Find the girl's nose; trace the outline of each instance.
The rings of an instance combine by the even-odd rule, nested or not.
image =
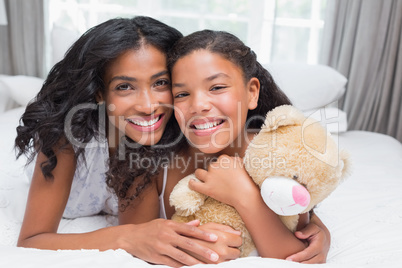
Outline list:
[[[189,112],[193,114],[201,114],[201,113],[209,111],[211,108],[211,104],[209,98],[203,94],[199,93],[200,94],[194,94],[191,101],[191,104]]]

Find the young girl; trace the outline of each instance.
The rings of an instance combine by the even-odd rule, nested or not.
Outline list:
[[[203,263],[186,253],[200,256],[211,261],[217,260],[217,253],[196,241],[208,241],[218,248],[226,248],[228,243],[239,240],[239,235],[225,227],[211,232],[212,227],[197,227],[198,223],[180,224],[160,219],[145,223],[148,219],[139,220],[135,223],[105,228],[93,232],[78,234],[57,234],[57,228],[62,217],[74,218],[104,213],[118,215],[117,199],[106,186],[105,179],[109,155],[116,153],[122,137],[127,137],[129,146],[139,143],[144,145],[163,144],[168,142],[174,134],[175,128],[172,124],[172,99],[169,74],[166,63],[166,53],[182,35],[175,29],[149,17],[137,17],[132,19],[112,19],[91,29],[75,42],[62,60],[53,67],[36,99],[28,105],[21,119],[23,124],[16,129],[18,133],[15,143],[20,155],[25,154],[34,164],[32,179],[24,218],[17,246],[45,249],[98,249],[102,250],[122,248],[133,255],[153,263],[175,266]],[[158,151],[161,157],[168,152],[163,149]],[[226,237],[215,243],[228,230]]]
[[[121,203],[131,202],[135,204],[122,212],[121,218],[125,222],[135,222],[146,215],[150,220],[158,214],[170,219],[175,209],[168,205],[169,196],[173,188],[180,179],[196,170],[196,175],[204,182],[200,184],[192,183],[193,189],[213,197],[236,208],[244,220],[252,235],[261,256],[270,257],[287,258],[296,261],[313,263],[324,262],[329,248],[329,233],[316,215],[302,232],[296,232],[297,237],[308,242],[308,248],[304,250],[305,245],[286,229],[277,216],[263,203],[258,190],[245,171],[234,164],[237,160],[234,156],[242,157],[254,133],[259,130],[267,112],[277,106],[290,103],[286,96],[278,89],[268,72],[257,62],[255,54],[238,39],[230,34],[205,30],[190,35],[177,42],[170,58],[169,65],[173,75],[173,91],[176,117],[182,131],[190,144],[178,142],[180,146],[175,146],[177,157],[170,159],[169,168],[165,167],[152,186],[147,189],[147,194],[138,199],[138,186],[143,178],[137,173],[138,167],[131,169],[121,161],[115,158],[112,162],[108,180],[109,184],[119,195]],[[150,154],[135,152],[137,159],[148,159]],[[142,172],[147,177],[151,168],[143,165]],[[207,172],[201,168],[208,167],[208,162],[217,158],[217,162],[210,165]],[[228,159],[230,164],[224,169],[219,165]],[[160,202],[160,210],[155,206],[149,206],[156,202]],[[237,254],[236,247],[233,243],[232,254]],[[128,151],[126,155],[126,160],[132,152]],[[127,178],[136,178],[128,182]],[[164,196],[159,201],[157,196]]]
[[[211,155],[220,155],[216,162],[209,165],[208,170],[197,169],[195,174],[202,182],[191,181],[189,187],[234,207],[240,214],[252,236],[260,255],[264,257],[286,258],[290,255],[301,251],[305,246],[302,241],[298,240],[282,223],[277,216],[264,204],[257,187],[242,167],[241,160],[255,133],[259,130],[268,111],[280,105],[291,103],[276,85],[268,72],[257,62],[255,54],[236,37],[228,33],[205,30],[186,36],[177,42],[168,59],[168,65],[172,75],[172,87],[176,118],[181,130],[192,145],[191,149],[187,151],[188,157],[197,158],[201,152],[204,157]],[[320,224],[323,232],[328,232],[317,218],[315,223]],[[311,262],[320,262],[323,260],[313,256]],[[324,261],[329,244],[324,244]],[[288,259],[298,258],[294,256]]]

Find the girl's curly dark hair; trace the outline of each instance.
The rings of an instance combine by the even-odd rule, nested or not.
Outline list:
[[[130,19],[118,18],[109,20],[90,29],[75,42],[67,52],[64,58],[53,67],[34,101],[28,105],[20,120],[20,124],[17,128],[17,136],[15,140],[15,147],[18,151],[17,158],[24,154],[28,157],[28,165],[40,151],[48,158],[41,165],[41,169],[45,178],[50,180],[54,179],[52,172],[57,164],[56,152],[74,141],[84,144],[88,143],[92,138],[99,138],[105,127],[100,120],[100,112],[96,103],[96,96],[105,94],[105,85],[102,79],[108,63],[115,59],[124,52],[131,49],[137,50],[145,44],[150,44],[166,54],[177,40],[182,37],[181,33],[175,29],[150,17],[139,16]],[[108,183],[114,190],[119,189],[121,182],[109,178]],[[78,146],[75,151],[76,160],[84,151],[86,146]],[[169,138],[172,134],[167,133],[166,137]],[[117,167],[111,166],[112,172]]]
[[[290,100],[277,85],[274,81],[271,75],[257,60],[256,54],[237,37],[227,32],[222,31],[202,30],[184,37],[178,41],[168,55],[168,67],[170,71],[177,61],[181,58],[197,50],[206,50],[220,55],[238,66],[243,72],[245,82],[249,81],[252,77],[258,78],[260,82],[260,90],[257,108],[253,110],[249,110],[247,117],[247,128],[259,130],[263,123],[266,115],[269,111],[278,106],[287,104],[291,104]]]

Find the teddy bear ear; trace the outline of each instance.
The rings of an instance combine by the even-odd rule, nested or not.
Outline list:
[[[351,160],[350,156],[348,152],[344,150],[341,150],[340,153],[339,158],[340,162],[339,167],[338,173],[339,172],[338,176],[343,180],[351,174]]]
[[[275,108],[269,112],[268,111],[263,127],[262,125],[262,130],[268,131],[272,131],[277,129],[282,126],[299,125],[301,126],[306,119],[302,112],[290,105],[283,105]]]

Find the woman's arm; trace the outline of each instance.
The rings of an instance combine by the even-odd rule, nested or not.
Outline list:
[[[212,263],[219,261],[219,256],[208,243],[214,244],[218,240],[218,236],[211,229],[203,228],[198,228],[199,220],[188,224],[175,222],[170,220],[161,219],[157,219],[159,215],[159,198],[156,183],[154,182],[142,191],[142,193],[127,206],[125,210],[119,212],[119,224],[126,224],[128,229],[125,241],[125,249],[128,249],[131,254],[146,261],[156,264],[163,264],[176,267],[186,265],[193,265],[207,262]],[[136,184],[132,184],[130,191],[136,188]],[[125,203],[120,200],[120,205]]]
[[[213,251],[208,248],[192,242],[187,236],[207,241],[215,241],[216,237],[192,225],[180,224],[170,221],[156,220],[149,223],[129,224],[122,225],[100,229],[92,232],[75,234],[58,234],[57,230],[65,208],[69,195],[76,166],[76,160],[72,147],[57,153],[58,164],[53,171],[54,180],[46,180],[41,172],[40,164],[47,159],[41,152],[38,156],[30,188],[25,214],[18,241],[18,246],[52,250],[63,249],[94,249],[105,250],[121,248],[134,255],[153,263],[164,264],[172,266],[193,265],[201,262],[191,257],[175,247],[185,248],[205,258],[211,258]],[[140,212],[138,216],[150,219],[144,213]],[[150,253],[145,258],[144,252]]]
[[[41,153],[38,155],[30,188],[24,217],[18,241],[18,246],[23,247],[29,247],[43,249],[97,249],[101,250],[116,249],[120,247],[118,234],[120,227],[116,227],[108,228],[93,232],[80,234],[58,234],[57,230],[65,208],[70,192],[71,186],[75,171],[76,165],[75,153],[70,145],[69,147],[57,153],[57,165],[53,171],[54,180],[45,180],[39,165],[48,158]]]
[[[212,197],[222,202],[235,207],[245,223],[248,230],[253,239],[259,253],[263,257],[269,257],[285,259],[289,255],[302,251],[305,247],[304,243],[295,237],[285,226],[274,212],[268,208],[262,199],[257,185],[253,182],[244,169],[240,159],[227,156],[220,156],[217,162],[212,163],[207,171],[199,169],[196,171],[196,175],[202,182],[191,181],[189,185],[191,189],[195,190]]]
[[[71,146],[57,153],[57,164],[52,173],[54,177],[52,180],[46,180],[42,173],[39,165],[48,159],[43,153],[39,153],[35,165],[35,167],[29,191],[25,213],[17,245],[21,247],[29,247],[43,249],[50,249],[54,250],[61,249],[98,249],[103,250],[119,248],[118,237],[116,232],[120,228],[108,228],[94,232],[79,234],[58,234],[57,230],[69,197],[71,187],[76,167],[76,161],[74,152]]]

